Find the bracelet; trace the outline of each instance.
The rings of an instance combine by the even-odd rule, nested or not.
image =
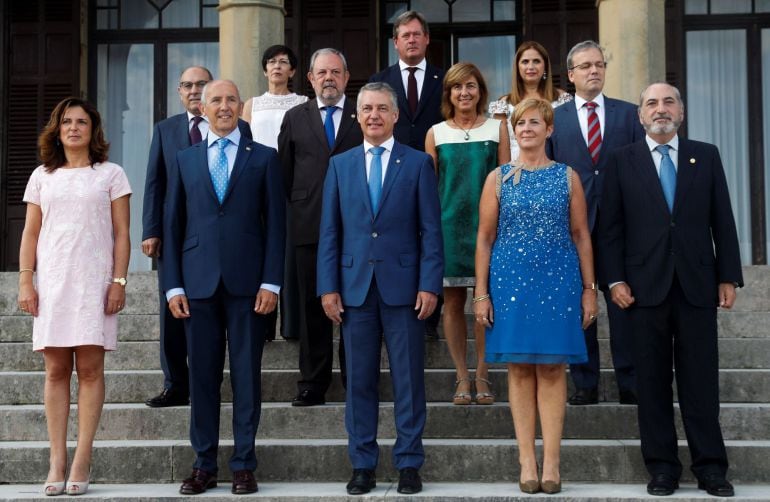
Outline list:
[[[34,273],[34,270],[30,268],[23,268],[19,270],[19,274],[23,273],[24,272],[30,272]]]
[[[586,290],[598,290],[598,284],[595,282],[594,282],[589,285],[583,285],[583,289]]]
[[[483,295],[475,297],[472,298],[472,303],[477,303],[482,301],[487,300],[491,297],[490,296],[489,294],[484,294],[486,295]]]

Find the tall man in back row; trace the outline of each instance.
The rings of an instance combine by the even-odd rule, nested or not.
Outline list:
[[[607,63],[602,49],[595,41],[578,42],[567,55],[568,76],[576,90],[575,99],[554,110],[554,130],[546,146],[549,158],[567,164],[577,171],[581,179],[587,203],[589,228],[595,241],[603,179],[607,168],[607,161],[612,150],[644,138],[644,132],[638,120],[635,106],[627,102],[606,97],[602,93]],[[610,328],[610,345],[618,390],[620,404],[636,404],[635,380],[631,354],[630,327],[626,313],[613,304],[605,292]],[[570,365],[570,373],[576,388],[575,393],[568,399],[571,405],[597,404],[600,372],[597,332],[597,323],[593,323],[584,331],[589,360],[586,364]],[[595,261],[601,258],[595,253]],[[588,288],[597,285],[583,285]]]
[[[393,133],[396,140],[417,150],[425,152],[425,140],[427,132],[432,126],[443,120],[440,109],[444,74],[443,70],[427,63],[426,54],[430,39],[428,23],[422,14],[416,11],[406,11],[397,17],[393,24],[393,44],[399,58],[397,63],[372,76],[369,82],[386,82],[396,93],[398,101],[399,118],[394,127]],[[426,337],[433,339],[438,339],[437,329],[443,300],[439,295],[439,302],[435,311],[425,322]]]
[[[645,139],[615,151],[608,161],[599,226],[600,279],[610,287],[612,302],[627,311],[631,322],[633,355],[638,381],[638,418],[643,459],[651,478],[646,491],[652,495],[671,495],[677,488],[681,471],[673,409],[672,370],[675,366],[679,405],[692,461],[691,469],[698,481],[698,488],[716,496],[734,496],[733,486],[726,480],[728,461],[720,426],[717,308],[731,309],[743,280],[737,236],[727,184],[719,153],[715,145],[679,138],[677,131],[684,118],[684,107],[678,89],[665,83],[651,84],[640,96],[639,118],[647,132]]]

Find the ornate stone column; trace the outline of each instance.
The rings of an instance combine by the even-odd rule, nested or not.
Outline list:
[[[665,0],[597,0],[599,15],[599,43],[605,48],[610,65],[608,69],[604,89],[605,95],[637,103],[640,92],[650,83],[665,80]]]
[[[264,93],[267,89],[267,84],[261,65],[262,54],[268,46],[284,43],[284,15],[283,0],[219,0],[219,10],[220,77],[233,80],[238,86],[242,100]]]

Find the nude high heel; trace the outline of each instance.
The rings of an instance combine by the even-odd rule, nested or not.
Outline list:
[[[66,481],[61,481],[59,482],[45,482],[43,492],[46,496],[57,496],[63,494],[65,491]]]

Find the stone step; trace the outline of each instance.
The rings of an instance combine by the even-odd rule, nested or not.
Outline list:
[[[104,405],[97,436],[98,440],[185,440],[188,436],[190,410],[188,406],[157,409],[150,408],[142,404],[117,404]],[[507,403],[497,403],[491,406],[455,406],[449,403],[428,403],[424,438],[443,439],[510,439],[513,435],[511,413]],[[335,403],[309,408],[293,407],[288,403],[265,403],[262,407],[258,439],[338,439],[347,437],[344,424],[344,403]],[[571,439],[638,439],[637,407],[607,403],[593,406],[567,406],[563,437]],[[770,404],[738,404],[726,403],[721,405],[720,420],[725,440],[760,440],[770,437]],[[0,441],[44,441],[48,438],[43,404],[33,405],[0,405]],[[379,434],[385,438],[395,437],[393,403],[384,403],[380,405]],[[221,439],[232,439],[231,427],[232,405],[224,403],[221,410]],[[70,415],[68,438],[75,441],[77,434],[76,425],[77,407],[73,404]],[[677,405],[676,409],[678,436],[685,438]]]
[[[770,338],[720,338],[719,343],[720,367],[724,369],[770,369]],[[159,370],[159,343],[155,341],[139,341],[137,342],[120,342],[117,350],[106,354],[105,367],[109,370]],[[0,371],[43,371],[44,361],[42,355],[32,351],[32,344],[27,342],[0,343]],[[262,361],[262,369],[294,369],[298,368],[299,344],[282,340],[277,340],[265,345]],[[425,342],[425,367],[430,369],[453,368],[453,363],[444,340]],[[612,363],[609,340],[600,340],[600,363],[602,368],[612,368]],[[474,340],[469,340],[467,348],[467,360],[470,367],[476,367],[476,352]],[[382,368],[388,368],[387,352],[382,350]],[[339,367],[338,361],[335,357],[334,366]],[[335,339],[335,354],[338,343]]]
[[[409,502],[415,500],[415,496],[397,494],[397,479],[379,477],[375,488],[366,496],[348,496],[343,482],[296,483],[259,482],[259,493],[251,496],[230,494],[230,483],[223,482],[217,487],[196,498],[203,498],[211,502],[229,501],[292,502],[355,502],[363,500],[384,500],[394,502]],[[423,492],[418,495],[420,502],[480,501],[515,502],[543,495],[523,495],[515,483],[451,483],[425,482]],[[645,483],[627,484],[569,482],[563,485],[561,494],[547,496],[547,500],[554,502],[639,502],[661,499],[646,494]],[[102,502],[146,502],[150,500],[189,500],[189,496],[178,494],[179,483],[144,484],[94,484],[89,487],[87,499]],[[30,485],[15,484],[0,487],[0,501],[51,500],[40,493],[42,488],[40,484]],[[770,484],[741,484],[735,487],[736,493],[730,502],[742,502],[767,501]],[[714,502],[715,498],[698,489],[694,483],[683,483],[675,494],[665,499],[683,502]]]
[[[189,474],[194,455],[187,441],[95,441],[91,478],[95,483],[165,483],[178,482]],[[426,482],[444,482],[460,480],[467,482],[512,482],[518,479],[516,444],[514,440],[480,439],[425,439],[426,462],[421,472]],[[256,475],[261,481],[326,482],[344,482],[350,477],[346,439],[272,439],[256,441],[256,451],[259,464]],[[564,482],[639,483],[647,481],[648,476],[641,457],[639,440],[563,440],[561,450],[561,475]],[[3,480],[10,483],[38,483],[43,481],[48,469],[49,444],[45,441],[0,442],[0,456],[3,460]],[[731,465],[730,476],[735,483],[770,483],[770,474],[766,460],[770,454],[770,441],[727,441],[726,446]],[[396,475],[390,461],[394,439],[380,440],[380,477],[394,479]],[[218,456],[221,479],[228,479],[227,459],[232,455],[232,441],[220,441]],[[680,440],[679,455],[685,467],[691,463],[685,442]],[[694,479],[688,469],[684,469],[682,480],[691,483]],[[69,442],[70,458],[74,451],[75,442]],[[538,451],[543,448],[538,440]]]
[[[380,476],[377,480],[377,486],[366,496],[348,496],[343,482],[330,483],[266,482],[259,481],[259,493],[251,496],[230,494],[230,483],[223,482],[217,487],[196,498],[203,498],[210,502],[230,501],[291,502],[355,502],[363,500],[384,500],[394,502],[409,502],[415,500],[415,495],[401,495],[396,492],[397,480],[393,477],[384,478]],[[514,502],[543,495],[523,495],[514,482],[470,483],[444,483],[427,481],[418,497],[421,502],[487,501],[504,502]],[[627,484],[569,482],[564,484],[560,494],[546,496],[550,502],[640,502],[661,499],[646,494],[645,483]],[[87,499],[101,502],[146,502],[150,500],[189,500],[189,496],[178,494],[179,483],[105,484],[100,483],[90,485]],[[40,493],[42,488],[40,484],[13,484],[0,487],[0,501],[51,500]],[[770,490],[770,484],[740,484],[735,486],[736,494],[730,502],[744,502],[767,501]],[[714,498],[696,487],[695,483],[683,483],[675,494],[665,499],[681,502],[714,502]]]
[[[106,371],[106,403],[141,403],[158,392],[162,381],[162,373],[158,370]],[[770,370],[743,370],[728,369],[720,371],[720,400],[727,403],[770,403]],[[39,371],[0,373],[0,388],[5,389],[0,395],[0,404],[38,404],[42,402],[44,373]],[[262,376],[263,402],[289,401],[296,392],[296,384],[300,372],[293,370],[264,370]],[[427,369],[425,375],[427,400],[433,402],[448,402],[454,391],[455,371],[447,369]],[[617,391],[613,370],[601,370],[599,400],[604,401],[617,401]],[[507,400],[507,370],[495,368],[489,372],[493,390],[501,402]],[[340,402],[345,399],[338,371],[335,370],[331,386],[326,397],[329,402]],[[382,401],[392,401],[391,380],[388,370],[382,372],[380,380],[380,395]],[[222,397],[225,402],[231,399],[229,372],[225,371],[222,389]],[[75,396],[76,383],[73,377],[72,395]],[[572,384],[568,377],[568,384],[572,392]]]

